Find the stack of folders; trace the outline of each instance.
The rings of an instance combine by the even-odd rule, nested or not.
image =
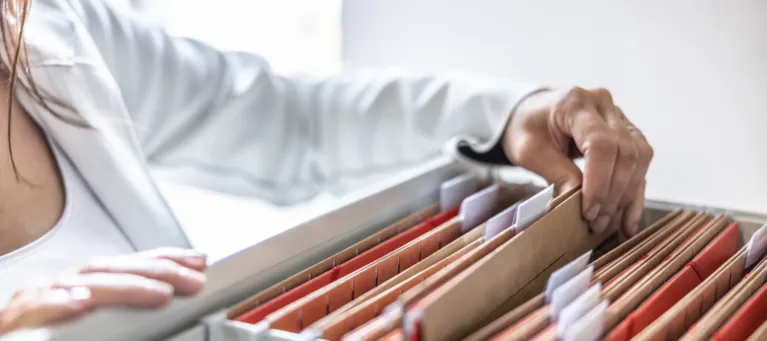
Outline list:
[[[442,183],[439,201],[395,223],[327,259],[247,299],[228,311],[228,319],[269,329],[297,333],[300,340],[561,340],[767,340],[767,303],[766,268],[767,227],[752,234],[744,234],[738,222],[725,215],[681,209],[668,213],[627,240],[609,232],[593,233],[581,216],[581,191],[577,188],[555,197],[553,186],[536,193],[530,186],[490,184],[467,174]],[[741,236],[751,237],[747,244]]]

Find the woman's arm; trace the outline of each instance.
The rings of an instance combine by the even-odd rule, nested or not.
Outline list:
[[[479,162],[510,162],[539,174],[562,190],[583,183],[583,213],[597,231],[607,227],[610,220],[622,219],[628,234],[635,232],[644,204],[645,177],[654,153],[644,135],[626,117],[606,89],[574,89],[536,92],[537,87],[508,81],[457,77],[378,75],[343,75],[326,78],[287,77],[273,73],[261,57],[243,53],[223,53],[196,41],[169,37],[163,30],[142,25],[118,13],[99,0],[70,0],[118,83],[150,163],[182,169],[177,175],[191,183],[225,192],[259,196],[280,204],[290,204],[313,196],[325,186],[348,177],[396,169],[437,155],[444,146]],[[581,156],[585,158],[584,174],[570,159]]]
[[[506,81],[447,77],[391,75],[342,75],[325,78],[288,77],[274,73],[262,58],[249,53],[223,53],[197,41],[171,37],[159,28],[142,25],[112,9],[102,1],[72,0],[72,4],[118,83],[149,161],[156,166],[182,167],[185,181],[220,191],[264,197],[278,203],[288,204],[311,197],[326,185],[347,177],[395,169],[436,156],[451,138],[464,135],[474,150],[462,149],[480,160],[499,140],[513,109],[520,99],[537,89],[533,86]]]

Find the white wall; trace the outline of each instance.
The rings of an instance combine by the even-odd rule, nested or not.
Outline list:
[[[767,212],[767,24],[767,0],[660,0],[628,1],[600,0],[551,0],[533,1],[511,0],[368,0],[345,2],[343,18],[343,59],[347,67],[400,66],[413,69],[440,70],[456,69],[549,84],[604,86],[612,90],[617,101],[655,147],[656,157],[648,176],[648,196],[653,198]]]
[[[171,34],[190,37],[201,40],[223,50],[233,50],[250,52],[258,54],[269,60],[273,69],[278,72],[291,73],[299,72],[328,73],[337,71],[339,61],[340,39],[340,0],[283,0],[279,1],[265,0],[219,0],[215,1],[197,0],[131,0],[136,1],[151,2],[154,7],[163,2],[164,21],[165,27]]]

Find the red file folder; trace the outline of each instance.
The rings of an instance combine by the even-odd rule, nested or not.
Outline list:
[[[767,319],[767,286],[762,286],[760,290],[755,293],[720,330],[715,333],[712,340],[719,341],[734,341],[747,340],[755,330],[761,326]]]
[[[653,322],[687,294],[700,284],[727,260],[737,252],[738,248],[739,224],[734,222],[721,233],[699,254],[669,281],[665,284],[636,310],[630,314],[624,321],[611,331],[606,340],[611,341],[617,341],[630,340]]]
[[[393,251],[451,219],[457,215],[458,207],[441,213],[427,219],[418,225],[401,233],[342,264],[323,274],[293,289],[258,307],[247,312],[236,318],[237,321],[248,323],[258,323],[268,315],[309,294],[336,280],[357,270],[383,256]]]

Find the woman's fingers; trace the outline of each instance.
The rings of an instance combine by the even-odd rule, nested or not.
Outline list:
[[[200,291],[206,282],[205,274],[165,258],[123,257],[114,258],[98,258],[93,260],[86,266],[81,269],[79,273],[91,275],[91,279],[100,285],[117,286],[121,284],[117,279],[127,280],[126,285],[122,288],[132,293],[137,288],[146,287],[156,296],[158,295],[162,298],[157,297],[151,298],[151,303],[155,300],[163,300],[173,295],[184,296],[194,295]]]
[[[585,218],[591,222],[594,229],[600,232],[609,222],[609,217],[614,211],[608,201],[610,193],[611,184],[616,174],[616,163],[619,159],[619,137],[599,110],[599,104],[593,93],[576,87],[566,95],[555,108],[553,113],[555,117],[554,122],[558,123],[556,127],[572,138],[578,148],[585,157],[585,167],[583,177],[583,213]],[[608,217],[602,226],[603,217]]]
[[[625,117],[624,113],[615,105],[609,92],[603,89],[588,91],[577,88],[567,94],[552,114],[561,118],[556,120],[564,134],[569,134],[585,158],[585,167],[583,177],[583,216],[590,221],[593,229],[601,233],[612,222],[620,219],[613,219],[623,210],[627,214],[622,223],[626,229],[635,229],[639,219],[638,212],[625,209],[639,196],[644,197],[644,188],[639,186],[644,179],[652,157],[652,150],[642,135]]]
[[[623,120],[630,129],[629,133],[636,146],[637,154],[636,166],[632,178],[626,188],[619,200],[619,207],[627,207],[634,202],[641,191],[642,199],[641,201],[644,202],[644,186],[646,175],[654,155],[654,151],[644,136],[625,116],[620,108],[616,106],[616,112],[621,116]],[[628,231],[636,229],[639,222],[640,216],[636,215],[625,218],[622,226]]]
[[[80,287],[88,288],[90,292],[90,304],[95,308],[112,307],[116,306],[147,309],[158,308],[167,304],[173,296],[174,289],[170,284],[157,280],[148,278],[133,274],[121,273],[85,273],[64,278],[54,283],[51,287],[55,289],[70,289]]]
[[[141,252],[135,255],[139,257],[155,259],[167,259],[177,263],[182,266],[201,272],[205,271],[207,267],[207,259],[206,255],[194,250],[178,248],[167,247],[165,248],[160,248]]]
[[[620,212],[626,212],[628,218],[623,219],[624,228],[631,229],[638,223],[637,214],[629,215],[627,208],[644,189],[640,184],[645,178],[652,156],[652,150],[642,134],[626,119],[621,109],[616,106],[609,92],[603,89],[591,90],[574,88],[566,92],[542,94],[525,101],[532,101],[536,105],[520,105],[509,126],[508,137],[504,142],[504,150],[512,161],[539,174],[551,183],[573,185],[582,179],[583,195],[582,213],[595,231],[603,231],[618,216]],[[582,175],[573,167],[568,158],[579,154],[585,158],[585,167]],[[580,153],[574,153],[570,145],[575,146]],[[548,101],[548,106],[540,105],[540,101]]]
[[[19,291],[0,312],[0,334],[23,328],[30,328],[47,326],[77,318],[94,309],[106,307],[124,307],[150,309],[164,307],[175,295],[184,296],[193,295],[201,291],[206,279],[202,272],[206,267],[206,257],[202,254],[194,251],[174,248],[165,248],[124,256],[96,258],[78,271],[51,284],[30,287]]]
[[[638,231],[638,225],[641,220],[643,213],[645,201],[645,190],[646,182],[642,181],[634,194],[634,199],[630,203],[627,208],[623,218],[623,223],[624,233],[628,236],[634,236]]]
[[[93,308],[89,289],[83,287],[61,288],[33,287],[16,293],[7,306],[0,310],[0,335],[21,328],[33,328],[53,325],[72,320],[81,316]]]
[[[623,209],[627,203],[621,203],[621,200],[625,193],[630,192],[633,194],[636,190],[636,184],[630,183],[636,176],[639,152],[635,141],[626,123],[617,112],[610,95],[606,90],[596,90],[599,109],[601,114],[605,119],[615,138],[617,148],[617,154],[608,193],[604,201],[601,214],[596,220],[593,225],[594,229],[600,231],[605,229],[609,224],[613,217],[617,215]]]

